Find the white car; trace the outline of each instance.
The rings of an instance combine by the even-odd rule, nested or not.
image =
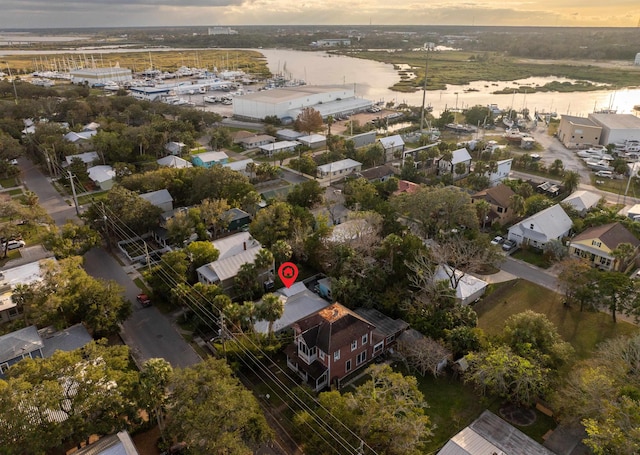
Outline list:
[[[6,243],[2,243],[2,249],[12,250],[24,247],[26,244],[24,241],[20,240],[10,240]]]
[[[500,236],[496,236],[490,241],[491,245],[500,245],[504,243],[505,241],[505,239],[504,238]]]

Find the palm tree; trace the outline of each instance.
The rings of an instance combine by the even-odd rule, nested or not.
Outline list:
[[[580,180],[580,176],[577,172],[573,171],[567,171],[564,175],[562,183],[564,187],[568,193],[572,193],[578,187]]]
[[[487,218],[489,213],[491,209],[491,205],[488,201],[484,200],[479,200],[475,205],[476,207],[477,215],[483,230],[485,227]]]
[[[562,160],[556,158],[549,168],[549,172],[553,175],[558,175],[563,171],[564,167]]]
[[[510,206],[516,216],[522,216],[525,212],[525,198],[519,194],[515,194],[510,197]]]
[[[278,240],[271,246],[271,251],[273,255],[275,261],[278,266],[284,262],[290,259],[292,255],[292,247],[284,240]]]
[[[257,166],[255,162],[251,162],[246,165],[246,171],[249,172],[250,176],[251,180],[252,179],[255,177],[255,173],[257,169]]]
[[[265,248],[261,248],[258,252],[255,259],[255,266],[259,273],[268,270],[272,270],[274,265],[274,255],[269,250]]]
[[[269,335],[273,336],[273,325],[275,321],[282,317],[284,310],[284,304],[280,297],[272,293],[270,293],[263,296],[262,303],[257,308],[258,317],[269,322],[268,331]]]

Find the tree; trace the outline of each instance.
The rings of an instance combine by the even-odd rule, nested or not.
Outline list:
[[[564,188],[567,193],[572,193],[578,186],[580,182],[580,174],[575,171],[565,171],[563,177],[562,184]]]
[[[173,370],[170,364],[165,360],[161,358],[152,358],[144,362],[140,371],[139,396],[139,403],[147,412],[151,416],[155,416],[158,427],[164,438],[164,410],[169,394],[167,389]]]
[[[345,183],[345,186],[343,192],[346,206],[358,210],[375,210],[381,202],[381,199],[375,186],[362,177],[357,179],[349,180]]]
[[[557,159],[550,165],[549,169],[549,173],[552,175],[560,175],[564,169],[564,165],[562,161],[563,160]]]
[[[287,201],[289,204],[307,208],[311,208],[321,202],[324,191],[317,180],[309,180],[294,186],[291,191],[287,195]]]
[[[548,381],[547,377],[549,370],[530,360],[516,354],[507,346],[495,346],[483,351],[468,354],[466,358],[469,364],[469,368],[465,374],[465,381],[473,384],[483,395],[487,393],[494,394],[522,405],[530,405],[537,399],[545,395],[548,389]]]
[[[250,225],[249,229],[253,237],[257,239],[261,244],[267,248],[271,247],[276,241],[287,239],[293,227],[293,215],[292,208],[288,203],[282,202],[275,202],[257,213]]]
[[[159,263],[152,267],[150,271],[145,272],[145,277],[154,293],[160,296],[170,296],[173,288],[178,284],[187,282],[189,266],[189,260],[186,251],[182,250],[175,250],[163,254]]]
[[[51,226],[49,231],[45,235],[43,239],[43,244],[48,250],[53,252],[57,259],[61,259],[73,256],[82,256],[92,248],[101,244],[101,239],[100,234],[87,225],[74,223],[69,221],[60,230],[54,226]]]
[[[581,311],[586,303],[588,294],[583,291],[589,291],[591,294],[591,289],[587,285],[590,281],[592,268],[589,262],[584,259],[570,258],[562,260],[559,265],[560,271],[558,278],[560,285],[564,289],[565,299],[564,303],[568,306],[575,301],[579,301],[581,305]]]
[[[279,296],[271,293],[263,295],[262,303],[256,307],[257,313],[257,318],[268,321],[268,332],[271,337],[273,334],[273,325],[275,321],[281,318],[284,312],[284,303]]]
[[[275,265],[276,270],[279,266],[279,265],[289,260],[292,256],[293,251],[290,245],[284,240],[277,240],[271,247],[271,251],[274,257]]]
[[[634,246],[629,243],[620,243],[612,252],[613,257],[615,258],[616,262],[614,269],[618,270],[624,273],[628,273],[633,266],[638,255],[638,251]]]
[[[204,199],[199,206],[201,217],[207,228],[212,228],[213,232],[212,233],[214,239],[218,237],[222,231],[228,227],[231,217],[228,213],[231,207],[225,199]]]
[[[302,109],[302,111],[298,115],[294,123],[294,130],[301,132],[305,132],[309,134],[323,130],[323,120],[321,114],[317,111],[311,107],[307,107]]]
[[[556,367],[568,360],[574,350],[570,344],[562,340],[555,326],[545,315],[528,310],[527,311],[510,316],[505,323],[503,331],[503,341],[518,355],[540,362],[543,366]]]
[[[530,216],[554,205],[553,201],[547,197],[541,194],[531,196],[525,200],[525,215]]]
[[[195,455],[208,455],[214,453],[224,453],[230,455],[244,455],[252,453],[259,445],[273,439],[273,433],[268,424],[254,395],[242,386],[238,379],[233,376],[225,361],[210,358],[192,367],[174,371],[169,386],[170,394],[167,406],[167,432],[171,440],[185,442],[189,452]]]
[[[194,283],[197,281],[197,275],[196,270],[202,266],[208,264],[217,260],[219,256],[219,252],[215,247],[212,242],[206,241],[195,241],[186,246],[184,250],[189,260],[188,274],[189,282]]]
[[[170,243],[179,247],[183,246],[191,236],[194,233],[195,227],[193,220],[186,211],[179,211],[166,222],[167,235],[167,239]]]
[[[394,372],[388,365],[373,365],[365,371],[369,379],[353,391],[341,395],[339,391],[324,392],[319,395],[318,399],[322,407],[315,410],[322,418],[331,418],[325,415],[328,411],[350,431],[334,427],[334,431],[340,432],[342,440],[347,442],[353,450],[342,450],[356,453],[362,441],[376,453],[392,455],[416,455],[423,452],[423,445],[432,434],[432,424],[425,410],[427,406],[414,378]],[[326,446],[328,440],[333,440],[332,435],[327,434],[325,427],[319,428],[307,410],[297,413],[294,421],[298,427],[306,429],[309,424],[316,430],[309,435],[304,448],[306,453],[315,454],[328,453],[336,448]]]
[[[404,356],[406,362],[411,368],[416,370],[424,377],[428,372],[435,377],[439,376],[444,370],[438,368],[442,362],[449,359],[452,355],[444,346],[431,338],[423,337],[409,342],[399,344],[398,349],[399,353]]]
[[[594,302],[598,307],[608,309],[612,316],[613,322],[617,323],[617,313],[629,315],[638,315],[639,297],[637,283],[628,276],[620,272],[610,271],[602,271],[594,276],[593,288],[595,292],[595,297]]]
[[[488,218],[488,214],[490,213],[491,209],[491,205],[488,201],[481,199],[476,202],[475,205],[479,221],[483,230],[485,228],[486,222]]]
[[[241,265],[240,269],[234,279],[234,286],[236,295],[244,300],[250,300],[260,293],[261,289],[261,285],[258,280],[259,276],[259,273],[255,264],[250,263],[246,263]]]

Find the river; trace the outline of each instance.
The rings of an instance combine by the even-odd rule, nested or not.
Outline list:
[[[599,109],[615,109],[619,113],[639,114],[632,108],[640,103],[640,88],[567,93],[547,92],[496,95],[491,92],[521,85],[542,85],[555,80],[562,81],[566,79],[550,78],[533,78],[512,82],[499,82],[477,81],[465,86],[449,85],[446,90],[427,91],[426,104],[432,106],[436,116],[446,108],[464,108],[476,105],[497,104],[501,109],[513,108],[519,110],[526,106],[530,111],[549,112],[582,116]],[[418,107],[422,104],[422,91],[411,93],[402,93],[389,90],[401,77],[392,65],[369,60],[333,55],[322,52],[311,52],[281,49],[252,49],[266,56],[268,67],[272,73],[285,73],[293,79],[302,79],[312,85],[345,84],[353,86],[357,96],[375,101],[403,103]],[[118,48],[84,49],[67,49],[59,51],[40,51],[0,50],[0,55],[74,53],[83,53],[154,52],[177,50],[185,52],[196,52],[203,49],[183,49],[163,47],[152,49]]]

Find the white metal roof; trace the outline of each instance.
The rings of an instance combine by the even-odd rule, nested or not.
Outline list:
[[[165,166],[173,168],[187,168],[192,167],[191,163],[184,159],[176,156],[169,155],[163,158],[157,160],[157,163],[162,166]]]
[[[467,149],[465,148],[461,148],[452,152],[452,159],[451,164],[453,165],[470,161],[472,158]]]
[[[77,158],[81,160],[86,164],[90,164],[99,159],[99,156],[97,152],[93,151],[94,152],[88,152],[80,154],[70,155],[65,157],[66,162],[70,165],[73,159]]]
[[[294,148],[301,144],[296,141],[279,141],[277,142],[263,145],[258,147],[262,150],[267,151],[271,151],[271,152],[283,149]]]
[[[167,189],[160,189],[162,190],[153,191],[148,193],[140,194],[140,197],[146,200],[152,204],[152,205],[157,206],[164,204],[168,202],[173,202],[173,198]]]
[[[571,229],[573,223],[569,217],[559,204],[556,204],[531,216],[511,227],[508,231],[518,229],[528,237],[532,233],[542,234],[547,239],[539,238],[543,242],[552,239],[556,239]],[[535,225],[532,231],[530,225]]]
[[[298,141],[309,144],[317,143],[326,141],[326,137],[324,135],[316,134],[310,134],[312,135],[301,136],[297,138]]]
[[[246,160],[235,161],[224,164],[223,167],[226,167],[239,172],[245,172],[248,164],[255,162],[251,159],[244,159]]]
[[[394,135],[392,136],[384,137],[379,139],[379,141],[385,149],[403,145],[405,144],[404,141],[400,135]]]
[[[111,166],[107,165],[97,165],[99,166],[94,166],[87,169],[89,176],[93,181],[101,183],[115,178],[115,172]]]
[[[220,161],[228,158],[228,156],[225,152],[215,151],[209,151],[211,152],[206,152],[191,156],[195,157],[199,157],[202,162],[205,163],[216,161]]]
[[[455,277],[458,282],[455,290],[457,298],[464,302],[468,298],[488,286],[488,283],[474,276],[467,274],[463,274],[463,272],[459,270],[454,270]],[[447,265],[439,265],[433,277],[437,281],[445,280],[449,282],[449,286],[451,287],[450,278],[452,268]]]
[[[297,285],[301,285],[303,289],[287,297],[286,293],[291,289],[280,289],[276,295],[280,295],[284,302],[284,311],[282,317],[275,321],[273,325],[274,332],[281,330],[306,317],[330,305],[330,303],[306,288],[303,283],[295,283],[292,288]],[[268,321],[261,320],[255,322],[254,327],[258,333],[268,333]],[[263,303],[259,301],[258,305]]]
[[[573,206],[576,210],[581,211],[587,210],[597,205],[601,198],[598,194],[583,190],[579,190],[574,192],[562,201],[561,202]]]
[[[338,161],[334,162],[319,166],[318,166],[317,170],[324,173],[337,172],[342,171],[356,167],[363,164],[353,159],[345,159]]]

